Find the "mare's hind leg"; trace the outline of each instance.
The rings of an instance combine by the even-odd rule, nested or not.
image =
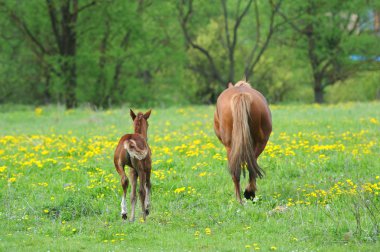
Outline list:
[[[253,200],[255,198],[256,184],[256,178],[255,178],[253,173],[251,172],[249,172],[249,183],[246,188],[244,192],[244,197],[248,200]]]
[[[131,186],[131,193],[130,197],[131,205],[131,213],[130,220],[132,223],[135,219],[135,214],[136,196],[136,191],[137,177],[138,175],[135,169],[134,168],[130,168],[130,172]]]
[[[240,193],[240,176],[241,175],[237,176],[234,174],[232,174],[232,179],[234,183],[235,187],[235,193],[236,199],[240,202],[238,203],[242,204],[242,201]]]
[[[242,204],[242,201],[240,193],[240,182],[241,170],[236,171],[232,171],[230,167],[229,166],[233,182],[234,182],[235,189],[235,193],[236,199],[240,202],[238,203]],[[231,149],[228,147],[226,147],[227,155],[227,156],[229,160]]]
[[[244,197],[247,199],[249,199],[253,200],[255,197],[255,191],[257,190],[256,183],[256,179],[253,174],[250,173],[249,176],[249,183],[246,188],[244,193]],[[265,149],[266,143],[268,140],[267,138],[265,141],[257,144],[255,148],[254,155],[255,160],[256,158],[256,163],[259,156],[263,151]]]

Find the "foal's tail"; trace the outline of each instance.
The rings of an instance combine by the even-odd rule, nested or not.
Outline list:
[[[250,111],[251,109],[251,96],[247,93],[239,93],[232,96],[231,105],[233,117],[233,122],[232,137],[231,150],[229,160],[229,164],[231,171],[236,177],[240,177],[242,167],[246,165],[247,168],[250,174],[253,174],[254,178],[261,177],[263,176],[263,171],[258,165],[255,157],[254,148],[254,142],[253,138],[251,134],[251,128],[253,125]]]

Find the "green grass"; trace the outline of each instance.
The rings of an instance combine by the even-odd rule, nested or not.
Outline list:
[[[233,183],[227,169],[224,149],[213,133],[213,107],[197,107],[154,109],[149,122],[149,143],[153,151],[152,208],[145,224],[140,221],[140,204],[136,208],[137,218],[135,223],[123,222],[120,217],[121,186],[113,164],[113,153],[120,135],[133,131],[128,108],[96,112],[84,109],[66,111],[59,107],[43,107],[35,110],[27,107],[0,108],[0,251],[138,251],[274,251],[379,251],[380,225],[380,141],[380,103],[350,103],[330,106],[302,105],[272,106],[273,132],[266,150],[259,159],[259,163],[267,173],[258,183],[258,202],[239,205],[234,197]],[[246,187],[247,179],[242,179],[242,188]]]

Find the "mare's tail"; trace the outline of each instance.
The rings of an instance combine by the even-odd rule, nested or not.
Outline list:
[[[246,165],[247,169],[255,178],[263,176],[263,171],[258,165],[255,157],[254,148],[254,142],[253,138],[251,134],[251,128],[253,124],[250,111],[251,109],[251,96],[247,93],[239,93],[232,96],[231,105],[233,117],[233,122],[231,150],[229,160],[229,164],[231,173],[235,175],[236,177],[240,177],[242,167]]]

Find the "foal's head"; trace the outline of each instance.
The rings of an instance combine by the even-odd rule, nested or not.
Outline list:
[[[149,127],[148,121],[147,121],[151,113],[151,110],[148,111],[144,114],[140,112],[136,115],[130,108],[130,115],[133,121],[134,129],[134,133],[138,133],[143,135],[145,139],[147,139],[147,135],[148,125]]]

